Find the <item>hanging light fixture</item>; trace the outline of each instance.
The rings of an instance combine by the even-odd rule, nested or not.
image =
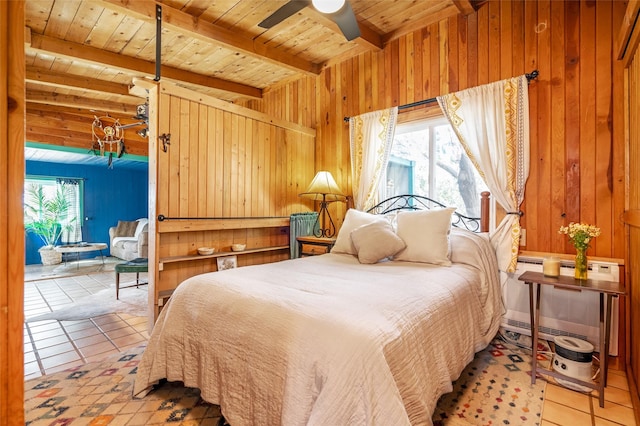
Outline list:
[[[329,14],[334,13],[341,9],[345,5],[345,0],[312,0],[312,4],[315,9],[322,13]]]

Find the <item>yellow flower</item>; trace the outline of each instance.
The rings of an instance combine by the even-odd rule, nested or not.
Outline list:
[[[572,222],[566,227],[561,226],[558,233],[568,235],[570,241],[576,249],[586,250],[590,246],[589,244],[592,239],[600,235],[600,230],[597,226],[581,223],[576,223]]]

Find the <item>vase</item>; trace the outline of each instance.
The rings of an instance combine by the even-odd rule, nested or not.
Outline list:
[[[588,271],[588,265],[586,253],[586,249],[581,249],[577,248],[575,259],[575,279],[582,280],[586,280]]]

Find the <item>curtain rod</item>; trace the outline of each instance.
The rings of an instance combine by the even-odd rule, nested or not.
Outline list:
[[[432,103],[437,102],[437,97],[431,98],[403,105],[398,106],[398,110],[408,109],[414,107]],[[530,73],[526,73],[525,76],[529,83],[532,80],[537,78],[539,74],[539,70],[534,70]],[[343,122],[348,123],[351,117],[344,117]]]
[[[26,179],[37,180],[46,180],[67,179],[80,180],[84,181],[89,179],[87,178],[74,177],[62,176],[56,176],[42,175],[26,174],[25,177]]]

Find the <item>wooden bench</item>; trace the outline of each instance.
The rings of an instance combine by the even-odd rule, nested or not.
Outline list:
[[[116,280],[116,299],[119,299],[120,279],[120,273],[136,273],[136,282],[135,286],[137,287],[148,284],[148,282],[140,282],[139,277],[139,272],[148,272],[148,258],[137,258],[127,262],[118,264],[115,266]],[[133,284],[128,286],[122,287],[123,288],[133,287]]]

